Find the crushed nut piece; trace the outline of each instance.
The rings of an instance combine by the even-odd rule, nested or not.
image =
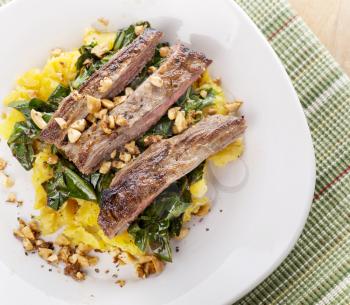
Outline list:
[[[176,118],[177,113],[180,111],[181,107],[172,107],[174,108],[170,108],[168,111],[168,118],[171,120],[175,120]]]
[[[163,86],[163,81],[159,76],[153,75],[155,76],[150,76],[149,78],[152,85],[159,88]]]
[[[96,118],[101,120],[106,115],[108,111],[107,109],[103,109],[101,110],[97,113],[95,113],[95,116]]]
[[[69,128],[68,131],[68,139],[70,143],[76,143],[79,139],[81,136],[81,132],[75,129],[71,128]]]
[[[67,263],[69,262],[69,258],[71,255],[71,251],[69,247],[67,246],[65,246],[61,248],[58,253],[58,257],[60,261]]]
[[[115,149],[110,155],[111,159],[114,159],[116,156],[117,152]]]
[[[53,254],[51,255],[46,259],[48,262],[53,264],[58,263],[58,258],[57,254]]]
[[[56,49],[51,50],[51,54],[53,57],[57,57],[62,54],[62,49],[58,48],[54,48]]]
[[[215,108],[211,107],[209,108],[208,108],[207,112],[209,115],[213,115],[217,113],[217,110]]]
[[[10,177],[6,175],[4,175],[4,181],[3,183],[6,188],[11,188],[15,183],[15,181]]]
[[[110,129],[114,129],[115,127],[115,120],[113,115],[109,115],[108,118],[108,126]]]
[[[125,149],[131,154],[134,155],[140,154],[140,150],[139,149],[136,145],[135,141],[132,141],[124,145]]]
[[[104,162],[103,162],[99,170],[100,173],[103,174],[107,174],[111,168],[112,163],[110,161],[106,161]]]
[[[126,87],[125,90],[125,95],[127,96],[131,95],[134,91],[131,87]]]
[[[149,146],[150,145],[158,142],[162,140],[163,138],[163,136],[161,135],[149,135],[144,138],[144,141],[145,145]]]
[[[185,112],[183,111],[178,111],[176,115],[176,117],[173,128],[173,132],[176,134],[178,134],[182,132],[183,131],[188,128],[188,126],[187,122],[185,118]]]
[[[93,266],[97,265],[98,261],[99,261],[98,257],[94,257],[90,256],[92,257],[88,257],[88,262],[90,267]]]
[[[23,226],[22,231],[23,235],[30,240],[35,240],[35,236],[32,231],[30,227],[28,225],[24,227]]]
[[[148,66],[147,72],[150,74],[154,73],[157,69],[155,66],[150,66],[149,68]]]
[[[112,129],[109,128],[109,124],[107,120],[103,119],[102,121],[101,119],[100,126],[105,134],[110,134],[112,133]]]
[[[143,33],[145,29],[146,28],[142,25],[137,25],[136,27],[135,25],[134,31],[137,36],[141,35]]]
[[[86,118],[87,121],[91,123],[94,123],[96,121],[96,117],[91,113],[89,113]]]
[[[131,159],[131,154],[130,154],[126,152],[122,152],[121,154],[120,152],[119,158],[120,160],[126,162],[124,163],[128,163]]]
[[[211,207],[209,203],[207,203],[205,204],[201,206],[200,206],[199,210],[194,214],[197,216],[198,216],[202,217],[208,214],[210,210]]]
[[[71,277],[76,280],[79,281],[81,281],[85,279],[85,274],[84,272],[80,270],[80,265],[77,263],[73,264],[71,264],[67,265],[64,269],[64,274]]]
[[[7,164],[7,163],[4,159],[0,158],[0,170],[4,170],[6,168]]]
[[[38,252],[39,256],[43,258],[45,260],[46,260],[53,254],[53,250],[51,249],[45,248],[41,248],[41,246],[38,250]]]
[[[115,106],[121,104],[126,100],[127,96],[125,95],[123,96],[118,96],[113,98],[113,101]]]
[[[124,280],[117,280],[116,283],[117,284],[121,287],[124,287],[126,283],[126,281]]]
[[[200,95],[202,98],[206,98],[207,96],[207,91],[205,90],[200,90]]]
[[[77,249],[76,248],[76,253],[80,254],[81,255],[86,255],[90,252],[92,251],[92,247],[88,245],[81,243],[79,243]]]
[[[77,256],[77,260],[81,267],[85,268],[89,267],[89,263],[88,259],[84,256],[78,254]]]
[[[115,169],[120,169],[124,167],[125,167],[126,164],[124,162],[118,161],[113,161],[112,163],[112,167],[117,168]]]
[[[103,17],[101,17],[97,19],[98,22],[107,27],[109,24],[109,20]]]
[[[100,111],[101,107],[101,100],[90,95],[88,95],[86,96],[86,100],[88,111],[88,112],[92,114],[97,113]]]
[[[71,124],[70,128],[72,128],[81,132],[83,132],[85,129],[87,124],[85,119],[80,119],[76,121]]]
[[[244,102],[238,101],[236,101],[232,103],[227,103],[226,102],[225,107],[228,111],[229,112],[237,112],[243,103]]]
[[[26,251],[30,251],[34,250],[34,247],[32,243],[28,238],[24,238],[22,241],[23,246]]]
[[[107,77],[104,77],[100,82],[100,87],[97,89],[102,93],[104,93],[108,91],[111,87],[113,83],[112,79]]]
[[[54,119],[61,129],[65,129],[67,128],[67,124],[66,120],[65,120],[62,118],[57,117],[59,118],[54,118]]]
[[[100,58],[109,51],[109,48],[107,44],[101,43],[102,44],[98,44],[91,49],[91,53],[95,55]]]
[[[115,107],[114,102],[110,100],[106,99],[102,99],[101,102],[103,107],[104,107],[110,110],[111,109]]]
[[[66,246],[70,245],[70,241],[67,237],[62,234],[60,234],[56,239],[54,243],[59,246]]]
[[[175,236],[176,241],[177,240],[181,240],[185,238],[188,234],[189,233],[189,229],[187,228],[183,228],[185,227],[181,228],[180,232],[178,236]]]
[[[15,193],[9,193],[8,198],[7,196],[6,202],[12,203],[16,203],[17,202],[17,198]]]
[[[128,121],[121,115],[117,115],[115,118],[115,121],[117,125],[123,127],[128,125]]]
[[[170,52],[170,48],[166,46],[162,47],[159,49],[160,56],[162,57],[166,57],[168,56]]]
[[[59,159],[57,155],[50,155],[47,160],[47,163],[51,165],[57,164],[57,163]]]
[[[35,124],[39,129],[44,129],[47,125],[47,124],[43,118],[42,115],[42,113],[37,111],[33,109],[31,109],[30,116],[31,114],[31,118]]]

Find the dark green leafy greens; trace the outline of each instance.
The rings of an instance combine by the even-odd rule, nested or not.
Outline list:
[[[186,209],[189,205],[191,200],[187,179],[186,176],[170,186],[158,196],[155,200],[137,219],[129,228],[128,232],[134,237],[136,245],[143,251],[150,250],[163,260],[168,261],[172,261],[172,252],[170,244],[170,238],[179,235],[182,225],[182,216]]]
[[[42,184],[44,188],[47,193],[47,202],[48,206],[57,211],[68,198],[75,198],[94,201],[97,201],[97,197],[93,185],[87,180],[86,180],[73,169],[74,167],[66,161],[65,162],[62,158],[58,164],[54,166],[54,176],[49,180]]]
[[[16,101],[9,104],[9,106],[21,112],[24,116],[25,120],[15,124],[13,131],[7,142],[14,156],[26,170],[30,170],[35,159],[35,144],[39,137],[40,130],[34,123],[31,118],[30,113],[32,109],[41,112],[45,121],[48,122],[53,112],[57,109],[59,101],[69,94],[69,89],[59,85],[50,96],[47,102],[34,98],[29,101]]]
[[[202,97],[192,86],[190,87],[189,87],[185,94],[178,100],[176,104],[184,109],[187,114],[191,110],[195,111],[199,110],[203,110],[206,107],[213,105],[215,98],[215,94],[214,89],[210,88],[210,89],[206,91],[207,93],[206,97]]]

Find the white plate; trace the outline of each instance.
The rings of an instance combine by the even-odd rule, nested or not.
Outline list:
[[[40,268],[41,261],[34,256],[25,257],[20,245],[12,236],[12,230],[16,225],[17,209],[0,204],[0,241],[0,260],[18,276],[43,291],[47,296],[32,292],[15,298],[23,285],[13,278],[8,285],[8,273],[2,273],[0,277],[6,288],[6,304],[14,304],[28,295],[35,296],[41,302],[50,297],[56,297],[77,304],[187,304],[221,304],[233,302],[253,288],[277,267],[290,251],[300,234],[309,210],[314,188],[315,174],[314,155],[309,130],[298,99],[282,66],[275,54],[258,30],[233,0],[219,1],[183,0],[98,0],[62,0],[56,1],[18,0],[0,10],[1,52],[0,98],[4,97],[19,74],[33,66],[42,66],[53,47],[73,48],[80,45],[83,30],[99,17],[103,16],[111,20],[111,28],[115,29],[141,19],[148,20],[157,28],[165,32],[166,39],[172,41],[179,39],[204,52],[215,61],[210,68],[213,75],[222,77],[224,87],[228,93],[245,101],[243,110],[249,126],[245,136],[246,150],[242,160],[218,174],[225,178],[222,184],[227,184],[226,178],[243,184],[233,192],[228,192],[226,187],[216,187],[217,198],[213,210],[203,222],[196,224],[188,238],[181,243],[180,252],[175,254],[174,263],[168,265],[164,273],[157,277],[144,281],[130,280],[122,290],[110,280],[99,280],[95,275],[83,283],[76,283],[60,274]],[[11,158],[10,173],[17,178],[15,189],[21,198],[25,198],[27,207],[31,205],[33,193],[30,183],[30,176]],[[9,151],[2,142],[1,155],[9,159]],[[6,196],[2,190],[1,203]]]

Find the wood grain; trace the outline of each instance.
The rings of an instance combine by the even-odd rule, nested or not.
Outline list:
[[[292,6],[305,21],[322,42],[330,51],[345,71],[350,75],[350,0],[290,0]]]

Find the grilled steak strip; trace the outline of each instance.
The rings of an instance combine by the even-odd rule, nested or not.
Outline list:
[[[93,125],[83,133],[77,143],[69,143],[62,148],[65,153],[71,161],[73,161],[82,173],[88,174],[98,169],[102,161],[109,159],[110,154],[115,150],[122,150],[125,144],[138,137],[148,130],[152,126],[164,115],[169,107],[183,95],[187,88],[195,81],[211,62],[204,54],[192,51],[180,44],[176,44],[172,49],[172,53],[156,72],[155,72],[138,87],[127,99],[124,103],[117,106],[111,111],[110,115],[122,115],[128,122],[128,126],[117,128],[110,134],[106,134],[99,125]],[[162,86],[157,86],[153,83],[155,79],[161,82]]]
[[[55,113],[45,129],[41,133],[41,139],[46,142],[53,144],[60,148],[61,145],[67,133],[67,129],[61,130],[54,118],[61,118],[65,119],[68,125],[79,119],[85,118],[88,114],[86,103],[86,95],[90,95],[99,98],[106,98],[113,97],[123,91],[127,84],[131,82],[139,73],[147,62],[153,57],[156,46],[162,37],[162,33],[153,29],[146,29],[143,34],[138,37],[130,44],[119,51],[104,65],[100,69],[93,73],[89,79],[81,86],[77,92],[73,92],[61,102],[59,108]],[[112,86],[102,93],[99,89],[100,81],[106,78],[112,79]]]
[[[150,147],[134,161],[118,172],[112,181],[109,189],[105,190],[102,195],[101,209],[98,220],[99,224],[107,236],[112,237],[128,226],[145,208],[151,204],[156,197],[172,183],[196,168],[199,164],[210,156],[221,150],[231,143],[239,136],[243,133],[246,127],[244,118],[237,118],[232,116],[214,115],[204,119],[181,134],[154,144]]]

